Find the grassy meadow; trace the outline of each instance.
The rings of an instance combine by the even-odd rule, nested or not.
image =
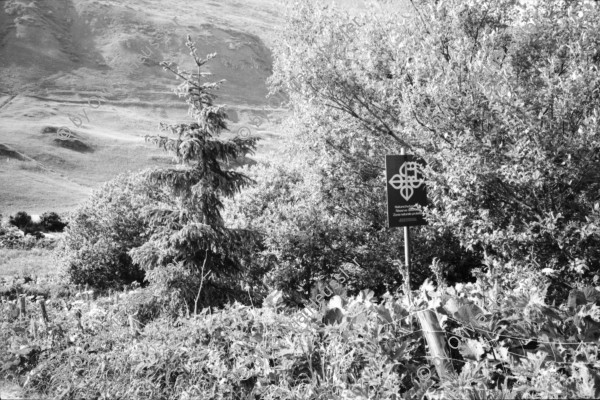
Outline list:
[[[53,258],[53,250],[47,249],[34,248],[29,250],[15,249],[4,249],[0,250],[0,277],[6,280],[26,276],[37,276],[41,278],[48,276],[55,276],[58,272],[55,266],[55,261]]]

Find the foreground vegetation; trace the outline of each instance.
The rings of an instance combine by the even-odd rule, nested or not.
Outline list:
[[[73,213],[56,253],[65,281],[45,292],[24,281],[11,284],[3,301],[2,376],[20,380],[26,388],[58,398],[245,399],[589,398],[600,397],[600,231],[600,94],[600,5],[587,1],[558,1],[527,5],[512,1],[415,1],[415,19],[372,9],[357,17],[310,0],[289,5],[286,28],[277,47],[273,89],[287,92],[294,112],[286,127],[298,140],[285,150],[290,160],[243,168],[235,168],[255,147],[255,138],[220,139],[228,118],[213,92],[221,83],[205,81],[202,67],[215,56],[200,57],[188,37],[193,73],[165,61],[160,65],[183,81],[174,92],[186,100],[193,122],[161,126],[165,134],[146,138],[174,156],[177,165],[121,176],[105,185]],[[430,225],[414,229],[413,267],[410,272],[400,264],[401,232],[386,229],[383,155],[397,153],[401,147],[425,159],[430,205],[424,210]],[[28,316],[18,310],[26,295],[39,303],[28,305]],[[421,316],[434,315],[436,325],[427,329]]]
[[[248,399],[414,399],[426,397],[431,399],[596,398],[600,395],[600,382],[598,350],[600,331],[600,292],[592,288],[585,289],[569,303],[558,307],[544,303],[545,286],[526,281],[509,291],[490,284],[489,276],[483,275],[473,284],[434,288],[431,284],[424,285],[413,307],[397,296],[388,295],[378,300],[368,291],[349,297],[334,297],[330,303],[323,301],[304,315],[282,306],[282,292],[273,292],[260,309],[235,303],[220,310],[205,309],[196,315],[158,316],[162,310],[150,306],[152,296],[145,288],[90,301],[84,291],[67,298],[54,298],[46,303],[48,322],[41,316],[39,305],[28,303],[28,318],[19,318],[15,302],[3,302],[0,359],[2,377],[20,377],[25,389],[58,399]],[[429,360],[415,315],[416,309],[435,309],[442,318],[444,335],[451,350],[449,357],[457,373],[441,385],[433,367],[439,360]]]

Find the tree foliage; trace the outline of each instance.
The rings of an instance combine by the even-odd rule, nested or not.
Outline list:
[[[509,285],[521,268],[543,270],[554,278],[553,292],[562,291],[561,285],[589,278],[600,269],[599,151],[600,59],[600,12],[597,3],[586,1],[519,2],[513,1],[415,1],[412,17],[404,18],[405,10],[378,12],[376,6],[358,17],[313,1],[291,4],[286,28],[276,50],[273,84],[289,92],[300,122],[305,128],[305,144],[323,153],[338,154],[337,160],[347,160],[353,167],[335,169],[348,181],[349,175],[382,177],[383,154],[398,153],[401,146],[426,159],[431,207],[427,214],[431,226],[423,229],[423,236],[452,234],[466,250],[492,258],[515,264],[513,271],[496,271]],[[369,196],[354,196],[355,210]]]
[[[206,288],[203,299],[204,304],[222,301],[240,279],[242,261],[249,253],[243,249],[252,248],[253,236],[251,232],[226,228],[221,215],[223,206],[222,199],[233,195],[251,181],[247,176],[228,167],[229,163],[239,159],[254,150],[256,139],[235,137],[228,140],[217,138],[227,127],[224,106],[214,104],[214,92],[221,82],[206,82],[201,67],[210,61],[216,54],[210,54],[205,59],[198,56],[194,45],[189,35],[187,44],[197,72],[188,72],[168,62],[161,63],[164,69],[171,72],[183,82],[174,90],[178,96],[184,98],[189,107],[189,116],[195,121],[190,123],[170,124],[161,123],[161,129],[173,135],[161,135],[147,136],[148,140],[176,157],[178,165],[172,168],[152,170],[148,175],[149,182],[167,191],[174,202],[160,207],[147,207],[143,213],[149,225],[150,234],[148,242],[130,252],[134,261],[147,271],[149,281],[168,289],[180,289],[190,303],[206,273],[213,273],[204,284]],[[221,298],[216,295],[218,286]]]
[[[359,189],[366,187],[365,182],[352,179],[355,175],[344,176],[344,169],[336,170],[330,164],[331,160],[310,154],[299,152],[295,145],[283,151],[281,160],[249,168],[247,173],[257,182],[226,203],[226,219],[231,225],[260,232],[262,240],[255,259],[255,276],[265,275],[263,281],[268,287],[280,289],[296,303],[313,296],[320,283],[330,281],[335,274],[344,273],[347,277],[344,288],[353,294],[365,289],[371,289],[378,295],[395,290],[403,284],[402,269],[393,261],[403,257],[402,231],[390,232],[383,224],[385,210],[381,193],[372,194],[376,189],[375,184],[367,191],[361,193]],[[431,274],[430,266],[435,254],[446,268],[443,279],[466,281],[470,277],[458,268],[469,257],[464,255],[463,259],[452,259],[452,255],[456,256],[458,247],[451,237],[440,237],[436,243],[417,241],[413,244],[418,251],[412,280],[415,285]],[[365,203],[359,205],[361,198]]]
[[[10,216],[9,219],[9,224],[18,228],[22,230],[28,225],[32,224],[32,218],[27,212],[23,211],[18,211],[14,216]]]
[[[139,210],[150,204],[168,204],[170,200],[166,194],[145,181],[143,173],[133,175],[122,175],[106,183],[72,214],[61,245],[58,254],[67,275],[73,284],[86,284],[96,288],[103,289],[112,287],[120,289],[122,285],[136,281],[143,282],[145,274],[132,260],[128,253],[132,249],[142,245],[146,240],[148,226]]]
[[[56,212],[44,212],[41,217],[41,222],[40,222],[46,232],[62,232],[67,225]]]

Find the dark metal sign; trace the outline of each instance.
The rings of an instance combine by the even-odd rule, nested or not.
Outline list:
[[[386,155],[387,200],[388,206],[388,223],[390,228],[397,227],[424,225],[428,224],[418,207],[427,205],[426,190],[422,172],[422,169],[425,165],[424,161],[412,155]]]

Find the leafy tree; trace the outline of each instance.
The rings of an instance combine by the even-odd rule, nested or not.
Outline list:
[[[543,271],[553,278],[552,296],[580,281],[591,278],[600,268],[600,156],[599,129],[600,81],[599,68],[600,18],[599,4],[587,1],[518,2],[511,0],[494,1],[413,1],[413,17],[404,19],[405,10],[378,12],[376,7],[357,17],[311,0],[291,5],[288,21],[276,50],[273,84],[289,92],[301,125],[305,127],[304,142],[321,153],[338,153],[338,160],[347,160],[354,168],[343,168],[346,181],[351,173],[358,178],[381,174],[384,153],[397,153],[401,146],[427,160],[431,207],[427,214],[431,225],[421,229],[421,237],[430,240],[448,235],[455,237],[465,250],[487,257],[486,264],[493,270],[494,259],[513,268],[495,270],[496,279],[511,286],[524,269]],[[365,195],[354,196],[357,210]]]
[[[268,286],[282,290],[296,301],[304,299],[322,282],[328,282],[337,274],[344,273],[344,288],[352,293],[371,288],[378,296],[401,286],[403,279],[395,260],[403,257],[402,230],[390,231],[384,226],[385,216],[384,193],[373,194],[380,182],[366,182],[356,179],[353,173],[344,174],[352,166],[339,159],[337,164],[322,155],[299,151],[295,145],[283,151],[282,160],[274,160],[267,165],[254,166],[247,171],[257,183],[226,203],[226,220],[233,226],[259,231],[262,235],[262,246],[255,259],[261,271],[266,274],[264,281]],[[420,253],[413,276],[414,285],[422,281],[431,273],[429,266],[436,254],[446,268],[445,275],[453,280],[467,281],[470,277],[458,268],[468,259],[466,252],[460,260],[451,259],[460,249],[453,237],[438,237],[436,243],[415,241],[414,245]]]
[[[18,211],[14,216],[10,216],[9,219],[9,224],[17,227],[22,230],[28,225],[32,223],[32,219],[31,217],[27,212],[23,211]]]
[[[62,232],[66,225],[62,220],[60,216],[55,212],[45,212],[41,217],[41,224],[44,229],[49,232]]]
[[[361,49],[369,49],[383,37],[371,31],[369,37],[359,39],[349,28],[354,23],[349,15],[330,9],[300,2],[294,11],[302,15],[292,14],[275,54],[277,70],[272,81],[277,89],[283,89],[291,94],[296,118],[291,121],[296,128],[299,140],[293,145],[293,156],[306,155],[294,172],[304,182],[272,203],[287,203],[289,197],[298,197],[301,206],[280,206],[278,212],[265,216],[267,233],[272,237],[270,249],[289,265],[280,276],[288,278],[301,275],[303,288],[309,292],[315,280],[327,279],[343,265],[351,267],[347,272],[353,277],[349,289],[356,290],[370,288],[378,294],[400,287],[403,279],[392,260],[403,259],[402,230],[389,230],[386,226],[386,204],[383,155],[399,152],[399,145],[404,143],[400,136],[371,118],[370,111],[360,107],[371,94],[359,86],[367,71],[353,71],[351,61],[340,63],[346,55],[341,49],[351,47],[356,53]],[[413,227],[413,288],[430,275],[430,266],[436,256],[445,267],[444,276],[451,281],[470,280],[469,270],[482,264],[470,251],[460,249],[457,238],[448,231],[437,233]],[[260,208],[261,194],[271,199],[274,189],[269,183],[277,178],[266,178],[265,187],[261,187],[251,196]],[[328,101],[329,96],[343,97],[351,105],[345,109],[334,100]],[[326,69],[338,62],[340,70],[332,71]],[[310,218],[297,210],[310,210]],[[293,236],[310,239],[302,242]],[[253,209],[248,215],[257,215]],[[290,163],[286,157],[286,170]]]
[[[33,236],[37,239],[43,238],[43,234],[41,233],[42,227],[40,223],[34,222],[33,223],[32,218],[26,211],[21,211],[14,214],[16,215],[9,218],[9,224],[16,227],[20,229],[24,234]]]
[[[227,129],[225,107],[214,104],[215,95],[211,92],[218,88],[220,82],[203,82],[205,74],[199,70],[216,55],[212,53],[202,60],[198,55],[189,35],[187,45],[197,69],[196,73],[187,72],[168,62],[161,63],[164,69],[171,72],[184,81],[176,88],[175,93],[189,104],[189,114],[196,122],[170,125],[161,123],[161,130],[172,133],[174,137],[160,135],[146,136],[148,140],[174,155],[179,163],[176,167],[151,171],[148,175],[149,181],[168,192],[174,203],[158,208],[146,208],[143,213],[148,222],[150,234],[148,242],[130,252],[133,260],[147,272],[147,279],[159,289],[163,287],[168,293],[178,289],[190,306],[201,284],[205,287],[201,301],[204,304],[224,302],[228,296],[240,296],[239,280],[242,275],[244,259],[249,257],[254,235],[249,231],[226,228],[221,216],[222,198],[232,196],[244,186],[250,183],[250,179],[242,173],[231,170],[226,164],[241,158],[255,149],[256,139],[236,137],[228,140],[218,138],[221,132]],[[204,277],[208,273],[213,273],[210,277]]]
[[[105,184],[93,193],[91,197],[70,216],[69,224],[65,231],[65,235],[58,250],[58,255],[71,282],[77,284],[87,284],[98,289],[113,288],[121,288],[123,284],[129,284],[135,281],[142,283],[145,275],[143,270],[132,261],[128,251],[143,244],[147,240],[146,233],[148,227],[139,210],[150,204],[156,205],[170,202],[169,197],[145,180],[143,172],[138,174],[121,175]]]

